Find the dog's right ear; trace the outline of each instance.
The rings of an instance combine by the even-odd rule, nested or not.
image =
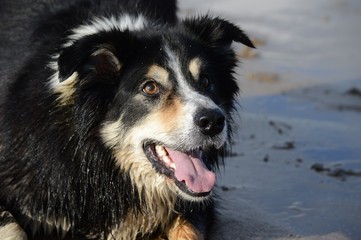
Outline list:
[[[122,66],[121,62],[114,47],[109,44],[102,44],[95,46],[91,46],[88,44],[78,44],[76,43],[66,48],[65,48],[58,58],[59,74],[59,78],[60,82],[61,82],[67,79],[75,72],[79,74],[84,76],[90,74],[105,76],[115,76],[119,74]]]
[[[203,42],[212,47],[220,47],[224,46],[226,47],[230,46],[233,41],[241,43],[251,48],[255,48],[252,42],[246,34],[238,27],[228,21],[222,19],[217,17],[215,18],[207,15],[199,17],[187,19],[183,21],[183,24],[187,30],[202,40]]]

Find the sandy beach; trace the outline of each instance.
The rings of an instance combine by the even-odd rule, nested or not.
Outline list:
[[[235,117],[238,129],[235,135],[231,153],[218,175],[216,194],[218,195],[219,219],[213,230],[213,239],[236,240],[297,239],[354,240],[361,239],[361,34],[361,0],[321,0],[317,1],[283,0],[257,0],[253,1],[229,0],[180,0],[179,8],[180,18],[207,13],[232,21],[243,29],[255,42],[257,49],[251,50],[238,44],[233,45],[241,62],[236,73],[237,80],[241,88],[239,99],[238,113]],[[6,80],[16,71],[31,49],[26,49],[27,28],[32,15],[26,15],[31,4],[18,1],[4,1],[0,22],[1,42],[0,47],[1,101]],[[17,16],[17,21],[9,22],[8,16]],[[18,35],[6,35],[9,31],[22,32]]]

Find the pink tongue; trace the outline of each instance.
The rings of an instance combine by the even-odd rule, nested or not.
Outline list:
[[[199,155],[199,152],[195,151],[191,153],[185,153],[173,150],[166,148],[167,151],[170,157],[176,166],[175,172],[175,176],[179,182],[184,181],[187,187],[192,191],[196,193],[203,193],[211,191],[215,184],[216,178],[214,173],[207,168]]]

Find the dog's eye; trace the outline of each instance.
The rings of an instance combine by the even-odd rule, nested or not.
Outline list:
[[[209,77],[202,75],[204,76],[200,76],[199,82],[198,82],[200,87],[205,90],[209,88],[210,84],[210,82],[208,78]]]
[[[151,81],[146,82],[143,87],[142,91],[147,95],[149,96],[153,96],[159,93],[159,87],[157,83],[153,80],[149,80]]]

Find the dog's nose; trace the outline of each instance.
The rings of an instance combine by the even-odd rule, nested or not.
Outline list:
[[[199,128],[202,133],[211,137],[221,133],[225,125],[225,117],[223,113],[218,109],[203,109],[199,111],[198,111],[195,116],[194,118],[194,122]]]

